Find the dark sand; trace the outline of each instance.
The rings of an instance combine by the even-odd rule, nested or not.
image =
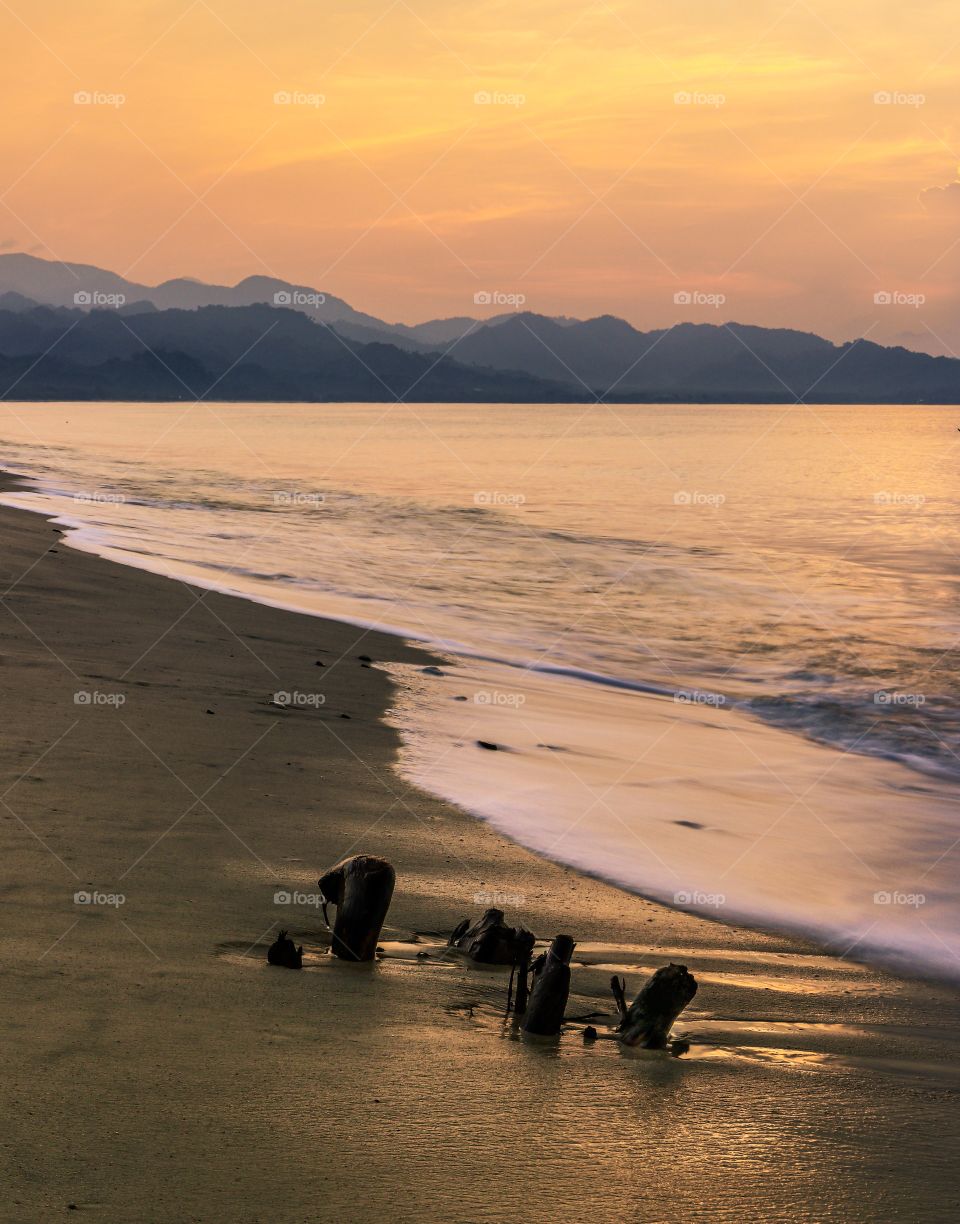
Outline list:
[[[392,769],[398,738],[382,720],[392,688],[376,661],[431,662],[396,639],[213,594],[74,552],[42,517],[0,509],[3,711],[3,1148],[3,1220],[46,1221],[68,1214],[107,1221],[457,1220],[462,1221],[951,1221],[960,1213],[958,993],[949,987],[896,979],[798,943],[674,913],[534,856],[468,816],[406,785]],[[674,958],[698,976],[701,991],[677,1027],[694,1041],[688,1056],[624,1055],[612,1042],[585,1049],[576,1030],[554,1047],[513,1040],[501,1024],[506,975],[438,960],[440,937],[405,944],[413,932],[447,932],[484,891],[523,895],[516,917],[545,937],[564,930],[578,938],[571,1015],[610,1007],[605,983],[616,968],[635,992],[647,971]],[[313,904],[276,905],[278,888],[315,894],[317,877],[344,854],[362,850],[389,856],[399,875],[382,961],[371,967],[345,966],[324,955],[323,923]],[[303,973],[267,968],[264,950],[282,924],[307,946]],[[325,704],[281,712],[268,703],[275,690],[323,693]],[[125,895],[121,906],[75,904],[75,891]],[[125,704],[75,704],[76,692],[125,696]]]

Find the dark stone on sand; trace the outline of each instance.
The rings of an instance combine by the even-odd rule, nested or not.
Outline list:
[[[583,1040],[585,1044],[593,1042],[598,1039],[598,1033],[596,1028],[588,1025],[585,1028],[583,1032]]]
[[[422,673],[425,674],[442,677],[446,674],[438,667],[433,665],[429,665],[421,669]]]
[[[475,741],[479,747],[491,751],[499,751],[499,747],[496,743],[480,740]]]
[[[341,713],[339,718],[349,720],[352,718],[349,714],[345,713]]]
[[[302,969],[303,946],[296,947],[285,930],[281,930],[278,934],[276,941],[268,948],[267,956],[268,964],[294,969]]]
[[[452,699],[459,702],[465,702],[469,699],[464,695],[457,695]]]
[[[214,715],[215,711],[209,708],[206,710],[206,714],[210,715]]]
[[[315,662],[315,666],[325,667],[326,666],[324,662],[319,660],[318,660],[316,661]]]
[[[358,656],[359,661],[369,663],[373,661],[371,657],[367,655],[363,654]]]
[[[687,820],[675,820],[673,823],[679,826],[694,829],[702,829],[706,826],[698,822]]]

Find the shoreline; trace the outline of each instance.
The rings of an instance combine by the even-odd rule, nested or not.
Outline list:
[[[14,1218],[43,1218],[72,1204],[102,1219],[313,1219],[318,1211],[371,1220],[404,1201],[408,1218],[551,1219],[612,1218],[611,1204],[629,1202],[637,1220],[823,1219],[831,1211],[846,1220],[946,1219],[956,1189],[946,1136],[955,1131],[957,991],[832,958],[808,941],[741,928],[659,905],[524,849],[482,821],[408,784],[394,771],[399,735],[384,719],[396,689],[379,664],[429,665],[431,653],[391,636],[219,594],[68,548],[42,514],[0,507],[6,614],[0,651],[10,718],[4,758],[4,964],[12,981],[1,1010],[11,1056],[2,1091],[11,1134],[2,1158]],[[556,1052],[502,1039],[503,975],[441,960],[442,932],[482,908],[481,894],[522,897],[507,913],[545,937],[567,929],[577,940],[571,1013],[609,1008],[608,975],[623,971],[631,994],[652,968],[682,954],[701,989],[677,1028],[695,1037],[689,1059],[624,1059],[609,1047],[588,1051],[571,1032]],[[317,878],[338,858],[363,848],[395,862],[399,882],[382,941],[388,955],[369,971],[330,962],[315,904],[275,904],[277,889],[313,895]],[[281,923],[307,948],[303,974],[266,969],[265,946]],[[277,713],[268,702],[276,689],[324,695],[324,703]],[[73,893],[90,889],[125,899],[120,905],[75,905]],[[798,1137],[820,1144],[811,1160],[798,1159]],[[76,702],[78,691],[127,700]],[[588,1135],[590,1159],[574,1157]]]
[[[398,748],[398,770],[405,759],[415,763],[405,771],[409,781],[442,802],[453,804],[466,818],[490,825],[502,836],[545,859],[658,906],[730,928],[809,944],[830,957],[848,958],[905,979],[941,983],[960,990],[960,970],[953,967],[954,952],[944,945],[950,956],[923,963],[913,960],[911,951],[874,941],[853,931],[839,931],[828,924],[740,908],[726,916],[674,903],[648,881],[631,879],[612,861],[607,871],[571,857],[558,857],[506,824],[495,814],[470,807],[471,788],[444,787],[445,778],[416,768],[416,756],[408,742]],[[61,532],[71,550],[132,570],[190,586],[231,599],[245,600],[270,610],[350,627],[362,634],[383,635],[422,655],[420,663],[440,662],[448,676],[473,665],[485,665],[502,672],[529,671],[522,663],[485,654],[455,641],[416,635],[393,625],[343,614],[314,611],[256,589],[209,577],[191,564],[172,568],[163,559],[132,555],[98,539],[96,529],[65,514],[51,514],[42,507],[15,507],[23,513],[35,514]],[[816,764],[819,758],[834,756],[826,772],[836,772],[836,758],[846,758],[846,751],[795,732],[784,731],[735,709],[722,712],[721,721],[740,720],[757,739],[752,755],[765,748],[775,760],[781,745],[787,745],[786,765],[802,782],[804,768]],[[849,775],[853,788],[871,789],[875,798],[885,777],[890,788],[910,793],[910,767],[893,758],[854,752],[839,767]],[[421,730],[409,717],[410,707],[430,704],[433,697],[422,685],[413,697],[416,675],[423,667],[400,666],[397,671],[409,673],[407,683],[400,679],[383,716],[407,740],[407,729]],[[532,682],[546,676],[561,682],[598,682],[601,689],[621,689],[633,699],[670,696],[672,691],[651,683],[618,682],[568,668],[544,667],[527,677]],[[7,468],[0,470],[0,494],[45,492],[42,482]],[[935,775],[919,773],[932,793],[945,782]],[[493,721],[479,737],[497,741],[501,726]],[[478,722],[474,717],[468,732],[453,747],[473,742]],[[775,795],[778,802],[795,793],[785,782]],[[835,791],[833,801],[837,811],[849,796]],[[440,720],[446,725],[458,707],[449,705]],[[485,786],[477,785],[472,793],[481,794]],[[858,949],[869,955],[851,955]],[[696,736],[696,726],[686,730]],[[722,777],[713,781],[722,788]]]

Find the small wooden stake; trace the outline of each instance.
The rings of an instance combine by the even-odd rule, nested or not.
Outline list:
[[[268,948],[267,959],[269,964],[295,969],[302,969],[303,946],[297,947],[288,936],[286,930],[281,930],[273,944]]]
[[[524,1032],[536,1035],[555,1036],[560,1032],[568,999],[571,973],[569,964],[576,942],[568,935],[559,935],[554,938],[548,951],[538,957],[533,966],[534,980],[523,1028]]]
[[[614,974],[611,978],[611,990],[614,996],[618,1012],[621,1017],[625,1016],[628,1011],[625,996],[625,980]]]
[[[626,1045],[652,1049],[665,1049],[672,1024],[697,992],[697,983],[685,966],[671,964],[657,970],[641,990],[621,1021],[620,1038]]]
[[[344,860],[329,871],[319,881],[319,888],[326,902],[336,906],[336,917],[333,930],[332,951],[335,956],[348,961],[367,962],[374,960],[378,941],[392,898],[396,878],[393,866],[382,858],[366,855],[357,855]]]

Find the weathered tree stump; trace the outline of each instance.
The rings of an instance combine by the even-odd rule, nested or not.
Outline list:
[[[469,919],[464,919],[451,934],[448,945],[462,952],[477,963],[515,966],[529,956],[535,941],[534,934],[522,926],[510,927],[505,924],[503,910],[489,907],[477,922],[471,924]]]
[[[267,959],[269,964],[294,969],[302,969],[303,946],[296,947],[285,930],[281,930],[273,944],[268,948]]]
[[[623,1017],[619,1027],[620,1039],[625,1045],[651,1049],[665,1049],[672,1024],[697,993],[697,983],[684,965],[671,964],[657,970],[641,990]]]
[[[545,1036],[553,1036],[559,1034],[563,1022],[569,991],[571,973],[569,964],[576,942],[568,935],[559,935],[554,938],[549,949],[538,957],[533,966],[533,984],[522,1031],[531,1034]]]
[[[341,959],[357,962],[366,962],[374,960],[378,940],[392,899],[396,876],[393,866],[382,858],[366,855],[357,855],[343,860],[324,875],[318,882],[324,901],[324,914],[326,918],[326,904],[336,905],[336,917],[333,929],[332,952]]]

